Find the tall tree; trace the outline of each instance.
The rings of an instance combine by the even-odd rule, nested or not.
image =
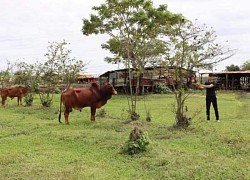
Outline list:
[[[36,90],[36,80],[37,82],[35,75],[35,65],[24,62],[26,61],[23,61],[19,62],[13,63],[16,68],[16,70],[13,77],[13,80],[15,84],[18,84],[27,86],[28,90],[27,94],[25,95],[25,99],[24,99],[26,107],[27,106],[31,106],[33,102],[33,93],[32,93],[35,88]]]
[[[0,85],[1,87],[0,88],[7,86],[9,82],[10,78],[11,77],[9,72],[7,68],[6,70],[4,70],[0,71]]]
[[[11,84],[11,79],[13,75],[13,64],[10,63],[10,61],[7,61],[7,68],[5,70],[1,71],[0,72],[0,83],[1,87],[10,86]]]
[[[175,77],[177,84],[177,88],[175,92],[176,104],[175,110],[176,118],[176,125],[179,127],[187,127],[189,124],[189,119],[186,114],[186,109],[185,102],[188,96],[184,90],[185,86],[186,76],[188,76],[190,72],[201,68],[206,69],[210,69],[216,64],[230,57],[234,54],[234,51],[230,49],[225,45],[221,45],[215,42],[217,37],[214,30],[207,27],[206,25],[198,26],[189,21],[183,18],[179,23],[174,25],[172,31],[171,35],[167,34],[166,37],[170,50],[166,57],[166,62],[174,67],[175,67]]]
[[[8,83],[10,79],[10,74],[8,70],[9,69],[1,71],[0,72],[0,83],[1,87],[6,87],[4,86],[8,85]]]
[[[107,34],[111,37],[106,43],[102,45],[103,48],[108,50],[115,56],[105,58],[105,60],[111,63],[115,63],[122,62],[129,70],[130,96],[130,100],[131,104],[129,105],[130,111],[131,119],[135,120],[139,118],[136,108],[137,96],[140,83],[140,78],[141,74],[144,70],[145,66],[149,64],[152,59],[162,54],[167,50],[167,46],[160,37],[160,34],[167,33],[169,27],[180,19],[180,15],[174,14],[168,11],[166,5],[161,5],[157,8],[153,7],[152,1],[148,0],[106,0],[106,4],[102,4],[98,7],[93,7],[93,10],[97,11],[97,15],[91,14],[89,19],[83,19],[83,26],[82,31],[84,35],[97,34]],[[134,92],[132,89],[132,80],[134,75],[136,78],[136,87]]]
[[[230,66],[226,66],[226,71],[239,71],[240,69],[241,68],[237,65],[231,64]]]
[[[13,78],[14,84],[29,85],[33,84],[34,78],[34,67],[35,69],[34,65],[27,63],[24,61],[20,61],[22,62],[18,62],[14,63],[15,68],[16,66],[16,71],[14,72],[14,76]]]
[[[49,106],[52,101],[53,97],[53,92],[54,92],[57,85],[61,82],[67,83],[67,87],[70,87],[71,83],[75,80],[77,75],[84,70],[85,66],[85,65],[82,60],[78,60],[75,58],[70,58],[70,56],[71,50],[67,50],[67,45],[70,45],[64,39],[63,41],[57,42],[53,42],[49,43],[49,46],[47,47],[48,51],[45,55],[47,59],[44,64],[42,64],[38,65],[38,69],[37,74],[41,74],[39,75],[42,76],[42,80],[44,84],[46,84],[49,90],[45,93],[39,94],[43,106]]]
[[[250,60],[249,60],[245,62],[244,62],[242,66],[241,67],[242,70],[250,70]]]
[[[68,88],[72,84],[70,83],[74,82],[77,76],[80,72],[84,71],[85,67],[85,63],[81,60],[77,60],[75,57],[73,58],[70,57],[71,51],[66,47],[70,44],[64,40],[63,40],[59,42],[50,42],[48,48],[47,46],[48,52],[44,55],[47,59],[40,70],[43,72],[44,80],[48,83],[54,84],[58,84],[60,82],[66,83]]]

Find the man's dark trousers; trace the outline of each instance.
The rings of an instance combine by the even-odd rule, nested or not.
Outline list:
[[[216,120],[219,120],[218,108],[217,103],[217,99],[215,95],[207,95],[206,98],[206,110],[207,120],[210,120],[210,107],[212,102],[213,107],[215,112]]]

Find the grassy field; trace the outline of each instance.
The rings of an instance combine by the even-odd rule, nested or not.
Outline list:
[[[144,179],[241,179],[250,179],[250,94],[218,92],[218,103],[221,122],[216,124],[213,109],[211,109],[211,123],[206,123],[205,116],[205,96],[201,93],[194,94],[187,100],[188,116],[193,118],[190,127],[184,130],[173,129],[173,125],[175,121],[173,111],[174,95],[150,95],[139,98],[138,111],[141,116],[140,120],[132,122],[128,121],[127,104],[127,97],[120,95],[114,96],[99,112],[95,122],[90,121],[90,115],[89,108],[80,111],[74,110],[70,115],[69,126],[58,123],[59,95],[55,95],[52,108],[42,108],[36,95],[32,107],[17,106],[16,99],[8,99],[6,107],[0,107],[0,179],[47,179]],[[148,149],[145,153],[131,156],[122,154],[120,148],[128,139],[130,131],[137,125],[147,133],[151,141]],[[146,122],[146,111],[151,112],[152,122]],[[100,115],[104,112],[105,116]]]

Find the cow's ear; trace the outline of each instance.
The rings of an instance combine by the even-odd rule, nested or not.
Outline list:
[[[105,82],[104,85],[107,86],[105,85],[110,85],[110,83],[109,82]]]
[[[95,87],[96,88],[100,86],[96,83],[94,81],[91,85],[91,87]]]

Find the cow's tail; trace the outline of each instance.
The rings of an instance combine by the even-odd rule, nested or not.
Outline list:
[[[60,99],[60,104],[59,117],[58,118],[60,124],[61,122],[61,116],[62,102],[62,93]]]

